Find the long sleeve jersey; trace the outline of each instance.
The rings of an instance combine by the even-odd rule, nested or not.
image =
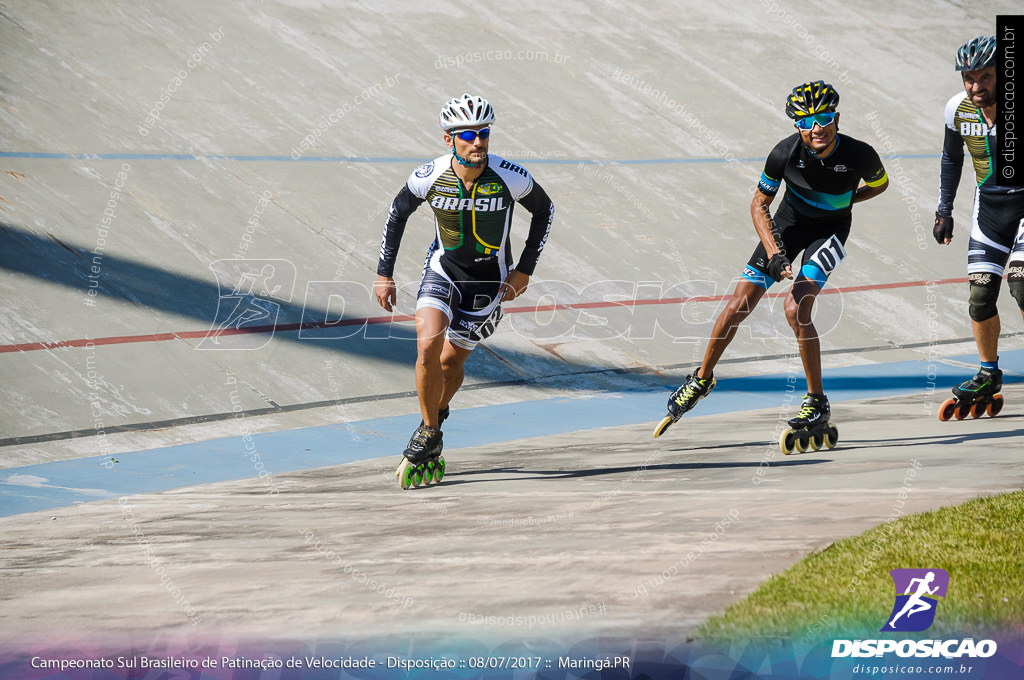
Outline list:
[[[526,242],[514,269],[532,276],[549,234],[554,212],[553,202],[525,169],[491,153],[485,169],[470,189],[466,189],[453,170],[451,155],[442,156],[417,168],[393,201],[383,233],[378,268],[379,275],[392,277],[399,248],[408,218],[424,202],[428,202],[434,214],[436,242],[443,248],[442,263],[448,268],[475,279],[501,280],[514,263],[509,244],[514,204],[520,202],[532,215]]]

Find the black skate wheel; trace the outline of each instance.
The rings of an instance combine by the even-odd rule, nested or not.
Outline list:
[[[659,438],[668,428],[674,422],[671,415],[667,415],[658,423],[654,430],[653,435],[654,438]]]
[[[970,407],[966,405],[957,405],[954,410],[954,416],[956,420],[963,420],[968,414],[970,410]]]
[[[791,429],[787,429],[782,432],[779,440],[780,448],[784,455],[789,455],[793,453],[796,439],[794,431]]]
[[[954,415],[956,404],[956,400],[951,398],[945,401],[940,407],[938,414],[939,420],[943,422],[949,421]]]
[[[980,417],[985,413],[987,404],[980,402],[975,402],[970,409],[970,413],[971,417],[976,419]]]
[[[814,434],[809,437],[809,446],[812,451],[818,451],[824,447],[824,442],[825,434],[823,431],[818,433]]]

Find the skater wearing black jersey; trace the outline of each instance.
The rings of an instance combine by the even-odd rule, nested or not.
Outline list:
[[[715,387],[714,369],[738,328],[774,282],[794,278],[794,283],[785,300],[785,315],[796,336],[809,390],[798,416],[789,422],[798,432],[783,435],[782,450],[788,454],[795,448],[833,446],[839,433],[828,425],[830,409],[822,387],[819,338],[811,320],[814,301],[830,274],[846,255],[843,247],[850,232],[852,204],[878,196],[888,187],[888,177],[876,151],[867,144],[838,132],[840,114],[836,110],[840,97],[831,85],[818,81],[797,85],[787,99],[786,114],[793,120],[797,132],[778,143],[770,153],[750,207],[753,224],[760,239],[727,306],[717,319],[702,363],[670,397],[667,415],[653,432],[656,438]],[[781,204],[773,217],[769,209],[784,179],[787,187]],[[793,262],[799,252],[803,251],[802,265],[794,272]]]

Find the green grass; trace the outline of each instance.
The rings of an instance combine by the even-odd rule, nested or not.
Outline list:
[[[905,517],[896,522],[876,527],[858,536],[834,543],[768,580],[746,599],[727,608],[722,615],[709,618],[696,632],[696,637],[712,641],[746,639],[780,639],[813,641],[838,638],[884,638],[892,635],[878,632],[892,609],[895,593],[889,570],[899,568],[942,568],[951,575],[947,597],[939,599],[934,625],[922,633],[899,633],[898,637],[934,638],[966,632],[977,635],[1024,631],[1024,490],[997,496],[973,500],[961,505]]]

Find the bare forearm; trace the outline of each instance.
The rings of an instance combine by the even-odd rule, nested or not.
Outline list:
[[[772,199],[760,193],[756,193],[750,208],[752,220],[756,231],[758,235],[765,247],[769,257],[779,252],[772,226],[770,209],[769,209]]]
[[[868,200],[884,192],[888,186],[888,181],[886,183],[876,187],[870,187],[866,185],[859,186],[854,192],[851,202],[856,203]]]

